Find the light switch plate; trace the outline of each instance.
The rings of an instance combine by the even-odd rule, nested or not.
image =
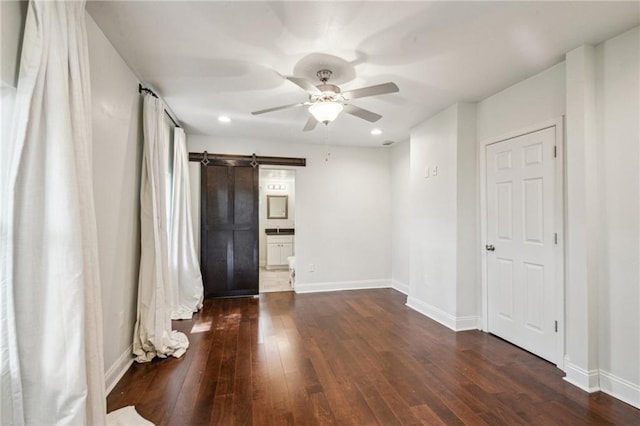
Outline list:
[[[437,176],[438,174],[438,166],[436,165],[437,166],[433,166],[432,171],[433,176]]]

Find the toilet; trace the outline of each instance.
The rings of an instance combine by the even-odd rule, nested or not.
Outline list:
[[[294,288],[295,280],[295,256],[288,256],[287,259],[289,267],[289,282],[292,289]]]

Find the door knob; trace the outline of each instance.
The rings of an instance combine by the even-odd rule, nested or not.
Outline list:
[[[487,251],[495,251],[495,247],[493,245],[487,244],[485,247]]]

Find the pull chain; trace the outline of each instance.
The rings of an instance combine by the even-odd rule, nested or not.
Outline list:
[[[325,162],[328,162],[330,157],[331,153],[329,149],[329,146],[328,142],[329,138],[329,128],[328,123],[324,126],[326,127],[325,136],[325,144],[327,147],[327,152],[325,158]]]

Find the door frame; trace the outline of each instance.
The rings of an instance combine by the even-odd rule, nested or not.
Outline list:
[[[282,165],[266,164],[262,163],[258,166],[260,170],[288,170],[293,171],[294,179],[293,178],[294,186],[294,202],[295,200],[296,188],[295,184],[297,175],[297,171],[299,166],[286,165]],[[293,238],[294,252],[295,256],[296,239],[296,235],[294,232]],[[266,269],[266,252],[267,248],[265,247],[264,252],[265,258],[264,256],[265,262],[264,266]],[[295,223],[295,210],[294,208],[293,219]],[[262,250],[259,244],[259,257]],[[259,185],[261,180],[259,176]],[[266,247],[266,239],[265,241],[265,245]],[[264,208],[266,209],[266,205]],[[266,217],[266,211],[265,214]]]
[[[495,137],[490,138],[480,141],[478,146],[479,178],[480,243],[481,295],[481,328],[484,332],[488,332],[488,262],[487,253],[484,248],[487,243],[487,229],[488,223],[487,204],[486,149],[490,145],[549,128],[555,127],[556,151],[554,205],[555,203],[554,222],[555,228],[558,235],[558,242],[554,251],[555,267],[554,286],[556,290],[556,298],[558,302],[555,313],[558,323],[556,350],[557,367],[564,371],[564,351],[566,334],[565,319],[565,256],[564,244],[565,236],[564,218],[565,206],[565,186],[564,171],[565,165],[564,154],[564,115],[557,119],[549,120]]]

